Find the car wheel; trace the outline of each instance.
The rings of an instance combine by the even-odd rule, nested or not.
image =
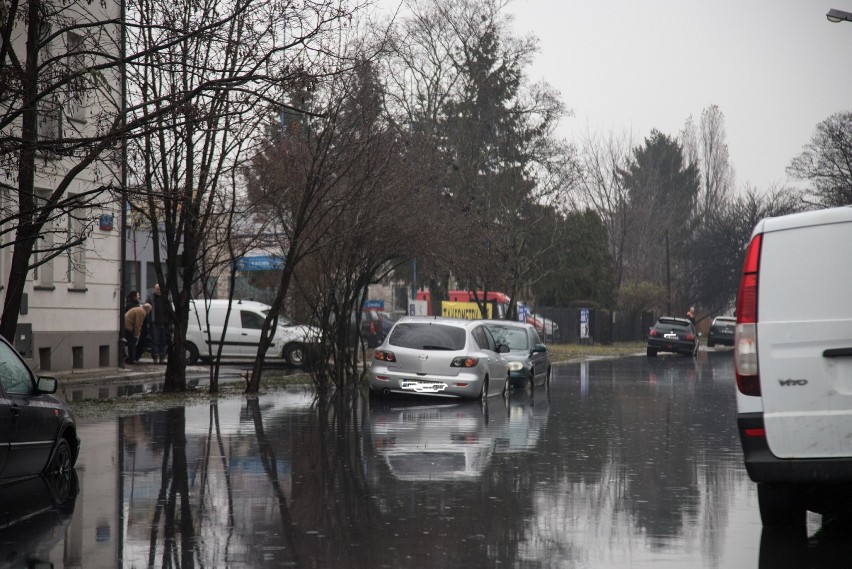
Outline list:
[[[507,398],[509,394],[510,374],[507,373],[507,375],[505,379],[505,381],[501,394],[501,396],[505,399]]]
[[[486,376],[483,382],[479,397],[480,401],[484,403],[487,401],[489,386],[489,380]]]
[[[287,345],[286,345],[283,351],[283,357],[289,364],[295,367],[303,367],[305,360],[305,354],[304,345],[297,343],[292,343]]]
[[[699,352],[699,344],[696,342],[692,355],[693,357],[697,357]]]
[[[712,348],[713,347],[715,346],[715,343],[711,341],[708,340],[707,345],[707,346]]]
[[[531,369],[529,379],[529,388],[534,391],[535,385],[535,369]]]
[[[551,381],[551,377],[552,369],[551,367],[548,367],[545,378],[545,385],[549,385]]]
[[[646,353],[647,357],[656,357],[658,351],[655,349],[649,347],[648,349],[647,347]]]
[[[68,442],[65,438],[61,438],[58,442],[52,459],[46,471],[48,474],[67,475],[73,467],[70,446]]]
[[[799,529],[806,523],[806,512],[800,490],[793,485],[787,484],[780,484],[758,483],[758,502],[762,523],[766,527]]]
[[[199,359],[199,352],[197,347],[193,343],[189,342],[186,345],[186,365],[194,365],[198,363]]]

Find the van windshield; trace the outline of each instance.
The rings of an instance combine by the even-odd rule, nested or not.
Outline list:
[[[292,326],[296,325],[295,322],[286,317],[282,315],[279,315],[278,320],[278,324],[282,326]],[[269,309],[264,309],[259,312],[266,318],[269,312]]]

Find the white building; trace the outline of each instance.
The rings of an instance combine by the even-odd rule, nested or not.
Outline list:
[[[41,372],[114,366],[118,363],[121,291],[119,270],[121,254],[120,204],[106,188],[120,187],[119,144],[113,144],[104,157],[76,174],[62,197],[78,199],[70,214],[60,212],[45,225],[37,241],[31,262],[51,257],[47,251],[83,236],[85,240],[60,252],[28,273],[15,343],[34,368]],[[104,2],[44,3],[43,20],[39,26],[38,75],[38,148],[35,161],[35,200],[47,200],[94,144],[97,136],[109,129],[121,110],[121,75],[118,68],[95,68],[111,55],[120,55],[120,36],[117,26],[96,24],[121,17],[119,3],[108,0]],[[3,235],[0,250],[0,297],[4,296],[12,261],[18,181],[17,160],[21,148],[6,144],[0,171],[3,218],[12,219]],[[20,138],[23,124],[20,112],[23,91],[19,84],[12,82],[0,86],[0,131],[6,141]],[[27,60],[27,22],[18,16],[11,38],[12,51],[23,66]],[[0,63],[0,68],[15,67],[8,55]]]

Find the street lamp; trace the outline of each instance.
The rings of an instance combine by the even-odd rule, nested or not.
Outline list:
[[[836,23],[844,21],[848,21],[852,22],[852,13],[840,10],[830,9],[826,15],[827,19],[831,22]]]

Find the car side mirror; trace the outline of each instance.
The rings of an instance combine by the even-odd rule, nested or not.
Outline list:
[[[498,347],[498,353],[506,353],[510,352],[510,349],[508,345],[504,344],[500,344]]]
[[[52,394],[56,392],[58,387],[58,382],[55,378],[49,377],[38,377],[37,386],[38,392],[45,394]]]
[[[542,344],[536,344],[533,348],[532,353],[540,353],[548,351],[546,345]]]

